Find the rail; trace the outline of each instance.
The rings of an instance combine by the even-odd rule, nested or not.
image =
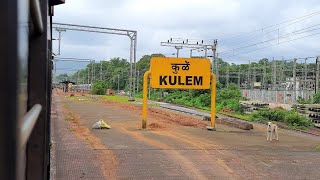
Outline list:
[[[34,25],[34,29],[36,34],[40,34],[43,33],[44,30],[43,25],[41,13],[40,7],[39,0],[32,0],[30,1],[31,17]]]
[[[42,108],[43,107],[39,104],[36,104],[27,112],[22,121],[23,123],[21,130],[21,140],[20,147],[24,147],[28,141],[29,138],[34,127],[35,123],[36,123]]]

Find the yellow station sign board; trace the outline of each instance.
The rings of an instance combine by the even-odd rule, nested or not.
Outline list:
[[[151,59],[150,69],[151,71],[151,88],[163,88],[186,89],[210,89],[210,77],[211,73],[210,68],[210,60],[202,58],[171,58],[155,57]]]

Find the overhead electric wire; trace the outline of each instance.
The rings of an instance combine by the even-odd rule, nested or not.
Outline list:
[[[256,37],[254,37],[250,39],[245,41],[241,41],[237,43],[233,44],[233,46],[238,46],[236,45],[244,44],[256,39],[262,38],[266,35],[270,34],[270,33],[278,31],[279,34],[279,30],[292,25],[304,20],[307,19],[307,18],[303,19],[302,19],[293,23],[291,23],[281,27],[279,27],[273,30],[271,30]],[[320,25],[318,24],[313,26],[307,27],[309,28]]]
[[[228,56],[224,56],[227,58],[233,57],[241,54],[245,54],[251,52],[263,49],[274,46],[281,44],[282,44],[296,40],[301,39],[312,36],[320,34],[320,32],[316,32],[318,33],[309,34],[311,35],[304,36],[297,38],[282,42],[281,42],[267,46],[260,48],[252,50],[245,52],[239,53],[234,55]]]
[[[254,33],[255,32],[267,29],[283,24],[297,20],[302,18],[306,18],[306,19],[320,14],[320,11],[318,11],[316,12],[302,16],[292,19],[279,23],[275,24],[265,27],[261,28],[257,30],[255,30],[245,33],[238,35],[232,36],[228,38],[224,39],[222,39],[222,41],[227,39],[231,39],[237,37],[245,36],[245,35]]]
[[[305,28],[295,31],[285,34],[275,38],[270,39],[263,41],[262,41],[252,44],[240,47],[232,49],[232,50],[225,51],[218,53],[221,55],[232,53],[236,52],[234,51],[239,51],[239,50],[251,47],[265,43],[276,40],[278,40],[292,36],[296,36],[296,35],[312,31],[320,29],[320,28],[310,29],[312,30],[302,31],[319,25],[320,25],[320,24],[315,25],[311,26],[310,26],[306,28]]]
[[[83,70],[81,69],[68,68],[56,68],[56,70],[67,70],[74,71]]]
[[[308,31],[304,31],[303,30],[304,30],[308,29],[312,27],[319,26],[320,24],[315,24],[317,25],[310,26],[306,28],[305,28],[295,31],[282,35],[276,38],[271,39],[259,42],[260,43],[257,43],[249,45],[236,48],[226,51],[221,52],[219,52],[223,54],[231,51],[234,52],[235,50],[242,49],[246,47],[251,47],[251,46],[267,42],[274,40],[275,40],[286,37],[291,36],[293,36],[289,34],[299,34],[311,31],[319,29],[320,28],[313,29]],[[302,33],[299,31],[303,31]]]
[[[56,57],[52,60],[57,61],[74,61],[85,62],[89,62],[96,61],[94,59],[82,58],[74,58],[70,57],[72,58],[68,57]]]

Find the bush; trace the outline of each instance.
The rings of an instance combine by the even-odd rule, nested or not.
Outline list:
[[[136,98],[143,98],[143,93],[141,92],[137,93],[135,95]]]
[[[311,104],[312,102],[312,100],[308,99],[310,100],[307,100],[305,99],[300,96],[298,96],[297,102],[301,104]]]
[[[237,112],[241,112],[240,113],[242,112],[241,106],[239,101],[235,99],[229,99],[225,100],[219,103],[217,103],[216,108],[217,111],[219,111],[224,107],[226,107]]]
[[[313,96],[313,103],[318,104],[320,103],[320,93],[315,93]]]
[[[312,124],[312,122],[305,117],[300,115],[299,113],[293,110],[292,111],[288,111],[279,109],[261,109],[257,111],[252,113],[252,119],[261,120],[274,121],[283,122],[290,126],[291,127],[299,128],[310,127]]]
[[[220,103],[221,104],[216,104],[216,111],[220,111],[224,106],[224,105]]]
[[[257,111],[253,113],[252,112],[253,117],[263,120],[274,121],[284,122],[285,120],[286,115],[286,111],[279,109],[261,109]]]
[[[211,95],[207,93],[205,94],[201,94],[201,95],[197,97],[197,101],[199,101],[199,105],[200,103],[202,107],[210,107],[211,105]]]
[[[256,119],[263,120],[270,120],[269,117],[270,117],[270,113],[269,109],[259,109],[259,110],[252,113],[251,116]]]
[[[233,84],[229,84],[231,85],[226,89],[219,90],[216,95],[216,102],[219,103],[225,100],[232,99],[238,100],[238,102],[241,98],[242,97],[240,89],[237,89],[239,88],[233,86]]]
[[[289,125],[297,128],[302,127],[310,127],[312,124],[312,122],[305,117],[300,115],[295,111],[291,111],[286,115],[285,120],[285,122]]]
[[[92,86],[92,90],[91,92],[92,94],[103,95],[106,93],[107,86],[106,82],[99,80],[97,81],[95,81]]]
[[[233,110],[237,112],[242,112],[241,106],[239,100],[234,99],[230,99],[223,102],[227,103],[226,104],[225,107],[226,107]]]
[[[207,109],[211,107],[211,91],[209,90],[176,90],[170,92],[169,95],[164,98],[165,103],[166,102],[180,104],[182,105],[195,107],[203,109]],[[230,84],[228,88],[222,89],[221,88],[221,84],[217,84],[216,104],[216,109],[218,112],[221,108],[226,107],[238,112],[242,112],[241,111],[239,100],[241,99],[241,92],[239,88],[234,84]]]
[[[231,83],[228,88],[219,90],[217,93],[216,98],[216,104],[217,102],[216,110],[218,111],[222,109],[224,107],[226,107],[235,111],[238,112],[242,113],[242,111],[241,106],[239,101],[241,98],[242,97],[240,89],[235,84]]]
[[[286,113],[287,111],[281,109],[275,108],[277,109],[271,109],[269,115],[269,120],[273,121],[277,121],[282,122],[285,120]]]

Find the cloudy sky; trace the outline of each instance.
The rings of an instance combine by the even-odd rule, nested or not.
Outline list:
[[[173,38],[204,40],[209,43],[214,39],[218,39],[218,55],[228,62],[238,64],[265,58],[288,59],[298,57],[306,57],[320,55],[319,41],[320,37],[320,5],[319,0],[281,0],[205,0],[89,0],[65,0],[67,4],[56,6],[55,11],[54,22],[95,26],[134,30],[138,31],[137,61],[145,54],[162,53],[169,56],[176,52],[174,48],[160,46],[160,42]],[[128,37],[115,35],[91,33],[87,32],[66,31],[62,33],[61,57],[88,58],[98,60],[107,60],[113,57],[118,57],[129,59],[129,52],[130,42]],[[66,67],[75,69],[84,66],[86,63],[58,63],[57,67],[62,73]],[[182,49],[180,53],[181,57],[189,57],[190,49]],[[194,51],[194,55],[203,56],[203,52]],[[55,42],[53,50],[57,53],[57,42]],[[54,38],[59,37],[55,31]]]

